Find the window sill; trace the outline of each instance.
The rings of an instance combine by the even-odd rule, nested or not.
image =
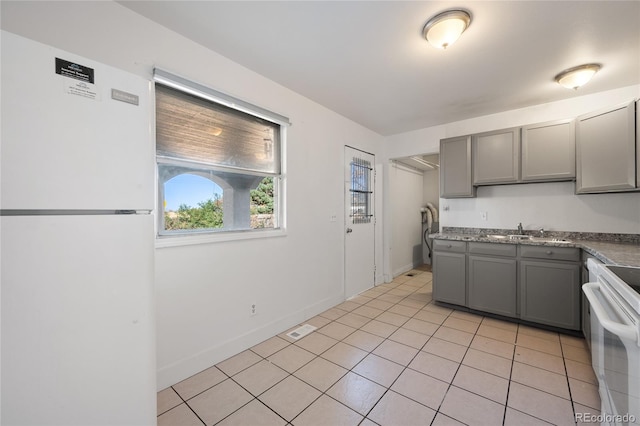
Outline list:
[[[207,244],[230,241],[234,241],[255,239],[281,237],[286,236],[286,229],[277,229],[275,230],[231,231],[215,233],[190,234],[188,235],[164,235],[156,236],[155,244],[155,248],[163,248],[202,244]]]

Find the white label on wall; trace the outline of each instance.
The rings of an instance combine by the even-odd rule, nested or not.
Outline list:
[[[111,91],[111,97],[112,99],[120,101],[134,105],[139,105],[139,98],[137,95],[120,90],[112,88]]]
[[[65,93],[82,97],[93,100],[100,100],[100,95],[95,84],[93,84],[73,79],[65,78],[64,87]]]

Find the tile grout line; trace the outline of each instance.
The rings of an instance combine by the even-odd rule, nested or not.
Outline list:
[[[561,355],[562,353],[563,366],[565,370],[565,376],[567,384],[568,391],[572,409],[573,415],[574,424],[577,424],[577,420],[575,402],[573,398],[573,393],[571,387],[570,381],[569,380],[569,376],[566,363],[566,359],[564,355],[564,349],[562,343],[560,343]]]
[[[256,399],[261,403],[266,406],[263,402],[259,399],[259,395],[254,396],[249,390],[245,388],[239,383],[235,380],[232,377],[248,369],[264,360],[268,361],[272,363],[268,358],[285,349],[291,345],[296,345],[294,344],[298,342],[290,342],[285,339],[282,339],[286,341],[287,341],[288,345],[272,353],[266,358],[248,348],[247,350],[248,350],[252,353],[261,358],[260,360],[255,362],[236,372],[235,372],[233,376],[231,376],[225,372],[215,365],[212,367],[216,367],[217,370],[222,372],[227,378],[228,379],[230,379],[248,393],[253,396],[253,399],[240,407],[239,407],[231,413],[224,418],[226,418],[230,416],[251,402],[255,399]],[[281,380],[275,383],[270,387],[262,392],[260,395],[264,394],[266,392],[290,376],[292,376],[315,389],[317,389],[310,384],[300,379],[296,376],[294,375],[295,371],[297,371],[304,367],[306,365],[310,363],[314,359],[318,357],[321,357],[321,354],[318,355],[312,352],[308,351],[314,355],[314,358],[309,361],[301,366],[292,373],[289,373],[289,372],[276,364],[273,364],[277,367],[280,368],[284,371],[287,372],[288,375]],[[338,341],[321,353],[323,353],[327,351],[334,346],[341,342],[347,345],[352,346],[347,343],[343,342],[343,340],[360,329],[362,327],[374,319],[381,314],[379,314],[375,317],[369,319],[369,321],[358,328],[354,327],[351,327],[355,329],[354,330],[342,339]],[[337,320],[358,308],[355,308],[351,311],[345,311],[345,314],[342,315],[332,320],[326,317],[322,317],[330,321],[329,323],[324,326],[331,324],[333,322],[338,322],[339,324],[346,325],[346,324],[339,323]],[[175,390],[172,385],[171,387],[185,404],[188,406],[190,410],[194,412],[198,418],[202,421],[202,419],[195,412],[184,398],[179,394],[177,390]],[[403,297],[402,299],[388,308],[387,310],[394,306],[398,304],[398,303],[425,286],[427,284],[425,283],[418,287],[412,292]],[[194,395],[190,398],[188,399],[190,400],[212,388],[216,386],[222,382],[220,382]],[[366,355],[372,354],[374,350],[378,348],[384,341],[388,340],[388,336],[379,344],[370,351]],[[349,370],[342,376],[338,380],[338,381],[342,379],[348,372],[352,372],[355,374],[359,374],[353,371],[354,366],[353,368]],[[389,290],[386,292],[384,292],[375,298],[372,299],[372,301],[377,299],[379,297],[387,293]],[[315,402],[318,398],[324,394],[326,394],[326,392],[321,392],[321,395],[313,401],[312,402],[309,406]],[[309,407],[308,406],[300,412],[296,417]],[[275,414],[282,418],[286,421],[284,418],[274,411]],[[307,350],[303,348],[298,345],[297,347],[306,351],[307,351]],[[333,362],[332,361],[322,358],[329,362]],[[396,326],[398,329],[402,327],[400,326]],[[365,304],[361,304],[361,306],[367,305]],[[270,407],[266,407],[273,411]],[[325,335],[326,336],[331,338],[331,336]],[[321,327],[317,330],[319,331],[322,327]],[[356,366],[361,362],[360,360]],[[369,381],[371,379],[365,378]],[[331,398],[331,397],[332,396],[328,395],[327,396]],[[397,288],[399,286],[397,286],[393,288]],[[335,307],[333,308],[329,308],[332,309],[337,308]],[[383,310],[383,312],[386,312],[386,310]],[[355,347],[359,350],[360,348]],[[161,415],[165,413],[161,413],[160,415]],[[225,419],[221,419],[220,421],[221,421]],[[392,362],[394,361],[388,360]],[[345,404],[340,403],[343,405]],[[174,406],[172,409],[175,408]],[[350,407],[347,408],[351,409]],[[428,302],[427,305],[429,304]],[[389,323],[384,323],[387,324]],[[278,336],[280,335],[275,335]],[[382,336],[377,336],[380,337]],[[418,352],[419,353],[420,349]],[[360,376],[363,377],[365,376]],[[341,401],[336,401],[339,402]],[[180,405],[182,404],[177,404]]]
[[[377,355],[373,353],[376,349],[382,345],[385,341],[389,340],[389,337],[394,333],[392,333],[384,339],[382,336],[378,336],[372,333],[368,333],[378,337],[379,337],[383,339],[379,344],[374,347],[369,351],[365,351],[368,353],[357,363],[351,368],[346,371],[348,372],[343,375],[332,385],[325,391],[320,395],[320,396],[325,395],[335,401],[358,414],[362,416],[363,418],[361,422],[359,423],[362,423],[365,419],[372,420],[367,417],[370,413],[375,407],[382,399],[390,389],[393,384],[399,377],[402,373],[402,371],[390,386],[389,384],[389,386],[382,385],[364,376],[363,376],[353,370],[369,355]],[[385,390],[383,393],[373,406],[369,410],[365,415],[363,415],[359,412],[348,406],[342,402],[338,400],[337,400],[330,395],[327,394],[327,391],[333,387],[339,381],[343,378],[350,373],[352,373],[359,376],[366,380],[370,381],[385,388]],[[364,324],[360,327],[355,329],[353,332],[346,336],[341,340],[336,343],[336,344],[340,342],[350,346],[354,346],[347,343],[343,341],[352,334],[359,330],[364,332],[367,333],[367,332],[360,329],[376,318],[382,314],[379,314],[375,317],[371,318]],[[386,312],[394,306],[396,306],[399,302],[403,300],[410,295],[414,293],[419,289],[420,289],[426,285],[426,283],[425,283],[412,292],[407,295],[402,299],[391,306],[385,310],[381,310],[384,312],[382,313]],[[372,300],[366,303],[360,306],[364,306],[373,301],[377,299],[387,293],[388,292],[384,292],[375,298],[372,298]],[[417,356],[421,349],[418,349],[418,352],[413,356],[412,360]],[[401,326],[395,326],[395,324],[384,323],[397,327],[397,329],[401,328]],[[382,357],[379,357],[386,360],[390,362],[395,362],[386,358]],[[305,411],[303,410],[295,417],[297,417]],[[352,311],[348,311],[351,313],[357,309],[358,308],[354,308]],[[403,371],[403,373],[406,368],[408,368],[408,366],[404,366]],[[332,321],[337,321],[340,317],[334,320]],[[413,318],[413,316],[411,317],[407,317],[408,319]],[[312,385],[305,382],[307,384],[313,387]],[[355,347],[358,349],[362,350],[361,348]],[[321,358],[321,354],[317,356]],[[326,361],[334,363],[333,362],[329,360]],[[345,368],[337,364],[335,365],[337,365],[343,368]],[[427,343],[425,341],[425,343],[422,347]],[[385,321],[381,321],[379,322],[383,322]],[[391,342],[395,342],[393,341],[391,340]],[[394,343],[398,343],[400,342],[396,342]],[[295,420],[295,418],[291,420]],[[317,330],[320,331],[320,329]],[[379,308],[374,308],[377,309]]]
[[[397,381],[402,374],[409,368],[409,364],[411,364],[422,350],[433,336],[432,334],[427,340],[417,351],[411,359],[411,360],[407,362],[407,365],[403,366],[402,371],[398,375],[392,382],[390,385],[386,386],[387,385],[382,385],[366,377],[359,374],[351,369],[350,371],[357,375],[373,382],[384,387],[385,389],[383,393],[367,412],[363,417],[363,419],[360,423],[364,422],[364,420],[368,420],[374,422],[368,417],[375,408],[382,400],[389,391],[393,392],[392,387]],[[414,291],[410,293],[394,304],[382,312],[388,312],[393,306],[397,306],[400,302],[416,292],[426,286],[427,283],[424,283]],[[389,337],[395,333],[395,331],[388,336],[374,348],[368,353],[373,355],[380,356],[373,353],[376,349],[382,345],[385,341],[389,340]],[[402,396],[421,405],[434,411],[434,419],[437,414],[437,410],[433,410],[432,408],[425,405],[407,396],[400,394]],[[410,317],[401,325],[397,327],[396,331],[401,328],[405,324],[424,308],[420,309]],[[394,361],[381,356],[379,357],[390,362],[394,362]],[[391,340],[390,341],[395,343],[402,344],[402,343]],[[361,363],[364,359],[359,362],[354,368]],[[426,307],[431,301],[425,305]],[[396,324],[390,324],[394,326]],[[403,306],[405,305],[400,305]],[[382,314],[378,315],[379,316]],[[409,345],[404,345],[407,346]],[[397,364],[400,365],[402,364]]]
[[[502,424],[505,425],[507,416],[507,410],[510,396],[514,364],[515,366],[515,357],[517,345],[517,340],[518,334],[520,327],[518,324],[516,328],[516,333],[514,345],[511,362],[511,367],[509,373],[509,377],[507,387],[507,392],[505,404],[505,407]]]
[[[512,381],[522,386],[559,398],[566,400],[568,400],[560,396],[547,391],[536,388],[527,384],[521,383],[510,379],[509,384],[510,389]],[[571,396],[570,388],[568,382],[568,376],[567,374],[564,355],[560,357],[563,361],[563,366],[565,366],[565,376],[567,379],[567,384],[569,392],[569,402],[571,402],[573,412],[573,400]],[[511,409],[519,412],[544,422],[549,423],[548,421],[530,413],[510,407]],[[523,363],[522,364],[528,365],[532,367],[541,369],[551,373],[558,374],[556,372],[540,367],[529,364]],[[552,354],[523,346],[524,348],[552,356],[555,356]],[[518,337],[520,333],[520,327],[524,325],[518,323]],[[512,372],[516,362],[514,356],[514,360],[512,364]],[[563,354],[562,347],[560,339],[558,340],[561,347],[561,354]],[[526,336],[531,336],[526,333],[521,333]],[[575,414],[574,416],[574,425],[575,423]],[[517,348],[517,344],[515,347]]]
[[[418,294],[422,290],[428,287],[432,280],[424,282],[417,282],[418,286],[405,284],[412,280],[408,279],[393,286],[386,286],[382,284],[380,289],[374,297],[364,295],[366,291],[359,295],[369,299],[362,303],[356,302],[351,303],[359,306],[347,305],[352,308],[350,310],[338,307],[348,300],[325,311],[316,316],[329,321],[317,330],[321,335],[337,340],[319,353],[313,352],[296,343],[302,342],[304,338],[299,341],[290,341],[281,337],[280,334],[273,337],[279,337],[288,344],[265,357],[251,350],[252,348],[246,349],[260,358],[260,360],[251,364],[239,371],[234,373],[234,376],[248,369],[264,360],[268,361],[273,364],[268,358],[293,345],[300,349],[313,354],[313,357],[307,362],[298,367],[291,373],[274,363],[274,365],[286,372],[286,376],[272,385],[261,393],[255,396],[230,376],[215,365],[216,369],[222,372],[226,378],[230,379],[253,397],[250,401],[238,408],[233,412],[226,416],[222,421],[255,400],[267,408],[281,418],[288,424],[292,424],[295,419],[303,413],[320,398],[324,395],[343,406],[363,417],[361,423],[367,420],[372,421],[368,417],[375,408],[388,393],[402,375],[409,369],[417,372],[421,374],[426,374],[408,367],[422,351],[423,352],[449,360],[449,359],[433,353],[424,350],[428,343],[435,337],[448,343],[453,344],[457,343],[434,336],[436,333],[444,327],[453,329],[457,331],[467,332],[457,328],[448,326],[444,324],[447,320],[451,318],[463,321],[474,322],[462,317],[454,315],[458,311],[450,308],[443,308],[450,310],[439,324],[417,318],[415,316],[422,312],[427,311],[440,315],[444,315],[435,310],[425,309],[430,305],[437,307],[431,297],[426,303],[418,298],[411,297]],[[352,373],[356,375],[379,385],[380,384],[354,371],[357,366],[361,364],[363,360],[373,354],[387,361],[392,362],[402,367],[401,371],[398,375],[388,386],[382,385],[384,391],[368,411],[364,415],[327,394],[327,392],[348,374]],[[364,350],[365,354],[363,358],[350,368],[343,374],[324,391],[322,391],[304,380],[294,374],[316,359],[320,358],[344,369],[341,365],[322,357],[323,354],[340,343],[362,350],[361,348],[344,341],[355,332],[360,331],[382,339],[378,344],[374,346],[369,350]],[[289,421],[288,421],[265,403],[258,397],[291,376],[321,393],[305,407]],[[431,335],[423,335],[427,338],[423,344],[418,348],[400,341],[392,340],[391,336],[401,329],[420,334],[422,333],[403,327],[412,319],[424,321],[437,326]],[[432,408],[403,394],[400,395],[422,406],[430,409],[434,411],[432,423],[439,414],[446,416],[446,414],[439,412],[448,392],[450,391],[463,363],[464,359],[467,355],[476,336],[481,336],[499,342],[503,341],[477,334],[481,327],[486,317],[470,312],[481,317],[480,321],[477,325],[469,343],[465,345],[465,349],[461,359],[457,366],[437,409]],[[404,364],[399,364],[395,361],[373,352],[386,342],[405,346],[417,350],[415,354]],[[395,330],[386,336],[382,336],[368,331],[362,330],[363,327],[380,317],[383,313],[389,313],[407,318],[400,325],[384,320],[376,320],[384,324],[395,327]],[[506,400],[504,404],[503,419],[502,423],[505,424],[506,420],[509,397],[511,390],[511,385],[515,360],[515,352],[517,348],[517,337],[520,333],[521,324],[518,324],[516,335],[516,343],[513,344],[514,348],[510,358],[511,363],[508,380]],[[330,335],[322,333],[321,329],[331,324],[335,323],[354,329],[352,331],[340,339],[336,339]],[[575,421],[575,402],[572,395],[571,390],[564,352],[561,339],[560,338],[561,356],[563,363],[564,371]],[[345,318],[341,323],[340,319],[350,314],[354,314],[367,320],[359,326],[350,325]],[[363,315],[353,312],[364,306],[381,311],[376,316],[372,317]],[[333,309],[345,312],[333,319],[322,315],[324,313]],[[203,421],[172,385],[172,389],[197,417],[201,421]],[[386,296],[393,296],[400,299],[393,302],[380,298]],[[376,301],[385,303],[383,305],[390,305],[385,308],[369,304]],[[402,314],[390,310],[395,308],[406,308]],[[495,403],[496,401],[470,391],[466,391]],[[191,397],[191,399],[204,392],[221,383],[220,382]],[[158,417],[172,410],[182,404],[180,404],[158,415]],[[548,353],[530,348],[527,349],[549,355]],[[552,393],[540,390],[540,391],[553,396],[560,397]],[[478,351],[496,356],[490,352],[486,352],[481,349],[477,349]],[[489,374],[494,375],[494,374],[468,366],[471,368]],[[416,310],[412,314],[408,315],[408,310]],[[395,290],[401,294],[390,293]],[[422,306],[417,308],[417,303]],[[530,416],[532,414],[522,413]],[[420,271],[421,274],[427,271]],[[519,410],[514,409],[516,411],[523,413]],[[434,379],[442,381],[436,377]],[[535,366],[531,366],[537,368],[542,368]],[[525,335],[528,333],[521,333]],[[503,378],[502,376],[495,376]]]
[[[441,412],[440,410],[446,398],[446,396],[454,385],[453,383],[463,363],[462,363],[470,348],[474,338],[478,335],[477,332],[479,329],[481,324],[485,317],[481,317],[483,318],[480,323],[478,323],[476,330],[473,334],[473,336],[471,340],[467,346],[464,354],[461,360],[456,369],[456,371],[451,379],[451,381],[448,385],[447,389],[439,406],[436,412],[436,415]],[[468,391],[470,390],[462,389],[468,392],[493,402],[495,402],[481,395],[479,395],[474,392]],[[448,415],[444,413],[441,413],[444,415],[462,423],[462,421]],[[456,311],[454,310],[447,315],[447,319],[452,317],[451,315]],[[503,411],[503,420],[506,412],[506,400],[505,403],[505,407]],[[440,329],[444,324],[445,320],[436,331]],[[452,318],[457,318],[456,316]],[[434,420],[435,422],[435,415]],[[463,330],[458,330],[461,331]],[[449,342],[452,343],[454,342]],[[513,366],[513,361],[512,364]]]
[[[206,426],[206,422],[199,416],[187,402],[178,392],[178,391],[171,386],[171,387],[178,396],[183,402],[177,406],[173,408],[172,409],[176,408],[181,405],[184,404],[202,423],[202,424]],[[166,412],[171,411],[170,409]]]

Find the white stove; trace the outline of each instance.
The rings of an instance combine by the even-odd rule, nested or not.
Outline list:
[[[583,290],[589,302],[591,310],[591,338],[592,364],[599,383],[599,391],[602,403],[600,420],[602,425],[640,425],[640,268],[604,265],[590,258],[588,264],[591,281],[583,286]]]
[[[614,266],[608,265],[603,268],[614,275],[616,277],[610,277],[609,281],[613,285],[615,289],[631,307],[636,313],[640,314],[640,268],[619,266]]]

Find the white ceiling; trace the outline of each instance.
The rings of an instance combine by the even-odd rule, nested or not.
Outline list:
[[[383,135],[389,135],[460,120],[640,83],[640,1],[439,1],[169,1],[118,1],[123,5],[331,109]],[[434,49],[422,37],[422,29],[430,17],[446,9],[463,7],[471,12],[474,21],[458,42],[445,51]],[[564,89],[553,81],[554,75],[567,68],[591,62],[600,63],[603,67],[590,83],[577,91]]]

